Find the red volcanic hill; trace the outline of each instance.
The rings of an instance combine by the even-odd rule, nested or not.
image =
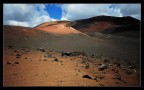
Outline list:
[[[89,33],[98,32],[100,32],[106,34],[111,34],[120,36],[133,37],[140,37],[140,21],[136,19],[129,16],[125,17],[121,17],[105,16],[97,16],[95,17],[84,19],[72,21],[60,21],[46,22],[39,25],[35,27],[34,28],[45,31],[49,33],[56,34],[73,34],[80,33],[84,34],[85,33],[89,35]],[[135,34],[136,32],[136,36]]]
[[[49,33],[56,34],[74,34],[81,33],[81,32],[69,26],[67,26],[68,21],[54,21],[50,22],[47,22],[39,25],[35,27],[34,28],[45,31]]]

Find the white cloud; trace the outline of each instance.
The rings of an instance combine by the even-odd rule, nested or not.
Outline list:
[[[3,19],[4,24],[9,25],[15,25],[26,26],[33,27],[44,22],[52,21],[51,20],[51,19],[48,13],[48,12],[45,11],[45,7],[46,8],[44,4],[4,4],[4,11],[3,9],[4,13],[3,11],[4,21]]]
[[[131,16],[135,18],[139,19],[141,14],[140,13],[140,4],[65,4],[63,5],[62,6],[62,16],[61,20],[74,20],[88,18],[100,15],[104,15],[115,16],[119,17],[126,16]]]
[[[141,4],[114,4],[113,7],[118,8],[119,8],[121,13],[122,13],[123,16],[131,16],[140,20],[141,18]]]
[[[41,15],[43,16],[34,17],[31,21],[31,22],[33,25],[34,26],[38,25],[45,22],[51,21],[51,18],[50,17],[46,15]]]
[[[51,18],[52,21],[59,21],[57,19]]]
[[[73,20],[80,19],[89,18],[94,16],[103,15],[119,16],[122,16],[122,14],[121,14],[119,9],[116,9],[110,8],[111,4],[65,4],[63,5],[62,6],[62,18],[60,19],[64,20],[62,19]]]
[[[31,27],[28,25],[31,25],[27,22],[22,22],[11,20],[9,20],[7,21],[8,25],[13,25],[20,26]]]

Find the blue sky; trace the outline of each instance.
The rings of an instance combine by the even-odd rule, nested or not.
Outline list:
[[[46,10],[49,14],[50,17],[58,20],[61,20],[62,14],[62,10],[60,6],[57,6],[56,4],[54,5],[46,5]]]
[[[70,21],[75,20],[88,18],[101,15],[115,16],[119,17],[126,16],[130,16],[135,18],[141,20],[141,4],[4,4],[3,7],[3,21],[4,25],[16,25],[29,27],[33,27],[45,22],[61,20],[66,20]]]

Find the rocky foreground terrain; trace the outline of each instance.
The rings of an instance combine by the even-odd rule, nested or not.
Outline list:
[[[13,47],[9,46],[11,47],[5,47],[4,50],[4,61],[4,83],[3,81],[4,86],[139,86],[140,84],[140,72],[139,67],[138,67],[130,62],[131,61],[123,62],[121,59],[117,58],[101,56],[93,56],[95,55],[87,56],[86,54],[82,54],[78,52],[74,52],[76,53],[72,55],[63,55],[62,57],[62,52],[56,51],[45,51],[45,49],[40,49],[20,48]]]

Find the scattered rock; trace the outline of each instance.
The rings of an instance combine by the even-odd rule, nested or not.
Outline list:
[[[121,68],[121,64],[120,64],[119,60],[116,60],[112,63],[116,66],[114,67],[118,67]]]
[[[96,80],[98,82],[100,81],[96,78],[93,79]]]
[[[97,75],[94,79],[95,80],[98,82],[100,81],[98,80],[104,79],[105,76],[101,75]]]
[[[81,64],[84,64],[85,62],[86,61],[82,61]]]
[[[118,74],[119,72],[119,70],[117,69],[113,72]]]
[[[79,56],[80,55],[85,56],[86,55],[84,51],[82,52],[75,52],[77,51],[71,52],[63,52],[62,50],[61,56]]]
[[[82,60],[83,60],[82,63],[85,64],[85,69],[88,69],[89,67],[88,58],[87,57],[83,57]]]
[[[44,57],[47,57],[47,55],[44,55]]]
[[[21,58],[21,54],[16,54],[16,58]]]
[[[89,75],[84,75],[81,77],[85,78],[92,79]]]
[[[22,58],[20,56],[16,56],[16,58]]]
[[[47,59],[45,59],[42,61],[47,61]]]
[[[94,58],[94,54],[93,55],[92,53],[91,58]]]
[[[100,62],[98,65],[102,65]]]
[[[14,73],[13,75],[17,75],[16,76],[18,75]]]
[[[118,84],[120,83],[116,82],[114,83]]]
[[[35,76],[39,75],[37,74],[33,75]]]
[[[104,59],[104,63],[109,63],[110,61],[108,59]]]
[[[13,49],[13,46],[8,46],[8,49]]]
[[[129,67],[130,69],[134,69],[136,67],[134,65],[130,65]]]
[[[99,84],[100,86],[104,86],[104,84]]]
[[[112,66],[112,64],[109,64],[109,66]]]
[[[17,50],[14,50],[14,52],[17,52]]]
[[[119,74],[115,74],[113,79],[119,80],[123,82],[123,83],[127,83],[126,82],[122,80],[121,76]]]
[[[103,64],[97,69],[100,71],[105,69],[109,66],[107,64]]]
[[[7,64],[11,64],[8,60],[7,63]]]
[[[23,50],[25,52],[29,52],[29,49],[27,48],[23,48],[20,50]]]
[[[15,62],[14,64],[19,64],[19,62]]]
[[[121,76],[119,74],[115,74],[113,78],[114,79],[121,80]]]
[[[134,69],[134,72],[136,72],[136,69]]]
[[[78,72],[81,72],[79,69]]]
[[[88,69],[89,67],[89,65],[85,65],[85,69]]]
[[[30,51],[26,49],[25,52],[29,52]]]
[[[52,58],[52,55],[50,54],[46,55],[50,58]]]
[[[37,49],[43,52],[45,52],[45,49],[41,48],[39,48]]]
[[[16,54],[16,56],[21,56],[21,54]]]
[[[52,61],[58,61],[58,59],[56,58]]]
[[[69,52],[63,52],[62,50],[61,56],[70,56],[72,54]]]
[[[100,75],[98,76],[97,77],[97,78],[102,79],[106,76]]]

